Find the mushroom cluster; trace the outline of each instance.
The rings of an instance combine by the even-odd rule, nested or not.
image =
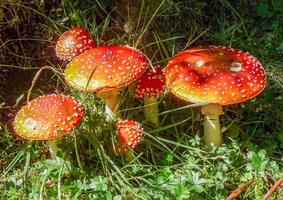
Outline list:
[[[166,86],[171,93],[184,100],[193,103],[203,103],[201,110],[204,115],[204,130],[203,139],[207,145],[213,144],[217,146],[222,145],[222,135],[220,129],[219,115],[223,114],[222,106],[239,103],[254,97],[263,91],[266,85],[266,75],[264,69],[258,60],[248,53],[237,49],[213,46],[202,46],[189,49],[179,53],[171,59],[164,70],[159,66],[153,69],[148,68],[147,58],[140,50],[127,46],[104,46],[96,47],[96,42],[87,30],[80,28],[75,28],[64,33],[59,39],[56,46],[56,54],[61,60],[69,61],[64,72],[64,76],[68,85],[78,90],[86,92],[93,92],[99,97],[106,100],[105,112],[111,117],[117,113],[119,104],[117,95],[119,90],[137,80],[136,97],[144,100],[144,113],[146,120],[152,123],[155,127],[159,126],[157,99],[163,94]],[[84,108],[80,102],[69,96],[52,94],[38,97],[22,107],[15,117],[13,124],[14,130],[19,136],[31,140],[49,140],[51,157],[56,158],[60,138],[68,134],[79,125],[84,115]],[[116,123],[117,133],[117,149],[132,161],[132,150],[139,142],[143,134],[143,128],[141,124],[132,120],[120,120]]]

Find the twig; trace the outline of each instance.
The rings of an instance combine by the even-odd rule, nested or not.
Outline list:
[[[252,184],[256,181],[255,180],[251,180],[249,181],[244,183],[239,186],[238,188],[231,192],[231,194],[226,198],[224,199],[227,200],[232,200],[236,198]]]
[[[263,200],[268,200],[270,196],[271,196],[273,192],[275,192],[278,187],[280,187],[281,184],[283,184],[283,177],[282,177],[279,179],[278,180],[269,190],[264,196],[262,199]]]

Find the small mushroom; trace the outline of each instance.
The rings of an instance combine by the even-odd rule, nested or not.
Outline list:
[[[117,133],[117,137],[118,141],[117,142],[117,146],[119,150],[122,154],[125,154],[128,160],[133,160],[134,157],[133,156],[131,149],[135,148],[140,141],[141,138],[143,134],[143,128],[141,124],[135,121],[131,120],[124,120],[116,123]]]
[[[147,67],[147,59],[141,52],[133,48],[126,46],[103,46],[101,47],[93,48],[81,54],[73,59],[67,66],[65,72],[65,80],[70,86],[82,91],[91,92],[95,92],[97,96],[106,100],[106,113],[111,116],[117,111],[118,103],[118,97],[117,99],[118,90],[123,87],[128,85],[140,77],[145,71]]]
[[[202,112],[205,116],[204,123],[204,134],[203,139],[206,144],[210,144],[212,143],[217,146],[222,145],[222,136],[220,130],[219,115],[223,114],[222,105],[226,105],[235,104],[246,101],[256,96],[263,91],[266,85],[266,77],[265,70],[257,59],[248,53],[237,49],[223,47],[209,46],[205,46],[201,47],[196,47],[179,53],[169,62],[165,72],[166,82],[167,87],[173,94],[182,99],[194,103],[210,103],[201,107]]]
[[[94,39],[93,39],[88,31],[82,28],[78,27],[67,31],[62,34],[58,40],[55,48],[57,57],[64,61],[68,61],[72,59],[74,57],[82,53],[87,50],[95,47],[96,43]]]
[[[152,68],[148,68],[146,72],[138,79],[136,90],[136,97],[140,98],[144,100],[144,112],[146,120],[150,122],[155,126],[157,127],[159,126],[158,107],[158,99],[163,93],[165,89],[165,78],[164,73],[161,67],[159,66],[153,70]]]
[[[57,144],[60,143],[60,138],[71,133],[72,130],[79,125],[83,117],[84,113],[84,108],[81,103],[73,98],[74,97],[52,94],[51,95],[41,96],[31,101],[20,109],[15,118],[13,122],[13,126],[16,133],[19,136],[29,140],[45,140],[49,141],[51,157],[55,160],[58,150]]]

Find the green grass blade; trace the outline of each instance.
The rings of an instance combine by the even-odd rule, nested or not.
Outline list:
[[[21,160],[19,159],[23,159],[22,158],[25,154],[25,150],[23,149],[19,151],[19,152],[15,157],[6,168],[5,171],[8,172]]]
[[[190,108],[198,107],[209,104],[209,102],[207,101],[205,102],[199,103],[187,105],[187,106],[180,107],[175,109],[169,110],[159,113],[159,115],[162,115],[178,111]]]

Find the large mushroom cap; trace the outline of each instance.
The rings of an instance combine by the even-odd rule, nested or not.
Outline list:
[[[122,87],[129,84],[141,76],[145,71],[147,67],[147,61],[145,56],[139,51],[133,48],[126,46],[104,46],[91,49],[81,54],[73,59],[67,66],[65,73],[65,78],[68,84],[76,89],[89,92],[93,92],[104,91]]]
[[[87,50],[96,46],[95,41],[91,36],[89,32],[82,28],[78,27],[67,31],[62,34],[58,40],[55,48],[57,57],[58,57],[62,60],[70,60],[75,56]]]
[[[166,85],[171,91],[174,94],[180,98],[195,103],[206,102],[224,105],[239,103],[247,100],[257,95],[265,88],[266,82],[266,75],[264,69],[258,60],[247,52],[231,48],[211,46],[206,46],[202,47],[198,47],[187,50],[176,55],[169,63],[165,70]]]
[[[152,68],[148,68],[144,74],[138,79],[138,81],[136,89],[136,96],[139,98],[145,99],[150,98],[158,98],[164,92],[165,88],[165,78],[164,73],[161,67],[157,67],[154,72]]]
[[[52,140],[58,137],[61,137],[67,134],[74,128],[78,126],[83,117],[84,113],[84,108],[81,103],[76,100],[73,97],[60,95],[51,94],[53,95],[41,96],[31,101],[26,105],[22,107],[15,117],[13,124],[15,132],[20,136],[27,139],[34,140]]]

